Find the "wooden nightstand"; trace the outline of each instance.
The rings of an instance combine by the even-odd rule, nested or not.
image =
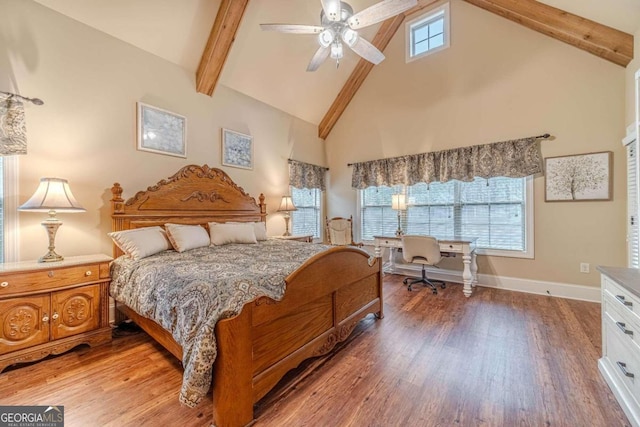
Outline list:
[[[303,242],[312,243],[313,241],[313,235],[291,235],[289,236],[273,236],[276,238],[286,240],[294,240]]]
[[[109,287],[110,281],[109,262],[113,259],[105,255],[69,257],[59,262],[41,263],[34,261],[0,264],[0,372],[10,365],[39,360],[51,354],[60,354],[80,344],[98,345],[111,341],[111,329],[108,316],[109,308]]]

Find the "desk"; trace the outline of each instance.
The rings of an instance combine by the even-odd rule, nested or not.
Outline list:
[[[287,236],[272,236],[277,239],[288,240],[292,240],[310,243],[314,242],[313,241],[313,235],[291,235]]]
[[[459,239],[446,239],[438,240],[441,252],[453,254],[461,254],[463,265],[463,292],[466,297],[470,297],[477,282],[476,244],[477,238],[461,238]],[[389,248],[389,261],[384,264],[384,270],[390,272],[395,272],[395,261],[393,257],[394,249],[402,247],[401,237],[391,236],[374,236],[375,248],[375,257],[381,257],[382,248]]]

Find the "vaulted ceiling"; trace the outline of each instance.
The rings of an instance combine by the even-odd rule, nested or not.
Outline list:
[[[306,67],[317,46],[316,37],[260,32],[259,23],[294,23],[319,25],[320,0],[136,0],[34,0],[72,18],[163,58],[195,73],[197,91],[207,94],[213,93],[217,84],[222,84],[319,126],[319,136],[325,138],[373,67],[353,54],[346,54],[337,69],[329,60],[313,73],[306,72]],[[633,35],[640,27],[640,2],[636,0],[546,0],[539,2],[532,0],[464,0],[479,7],[623,66],[633,58]],[[361,34],[382,50],[401,26],[405,14],[362,30]],[[359,11],[380,0],[348,0],[354,10]],[[417,7],[407,12],[407,16],[438,2],[431,0],[420,0]]]

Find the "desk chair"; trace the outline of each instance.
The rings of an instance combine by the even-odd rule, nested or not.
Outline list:
[[[412,285],[418,283],[424,283],[430,288],[434,294],[437,294],[437,288],[433,282],[441,283],[442,288],[446,287],[445,282],[437,280],[431,280],[426,277],[425,269],[426,265],[437,266],[441,259],[440,247],[437,239],[427,236],[419,236],[407,235],[402,237],[402,252],[405,262],[420,264],[422,265],[422,278],[412,280],[408,277],[402,281],[410,292],[412,289]]]
[[[350,218],[336,217],[330,219],[326,218],[326,231],[327,239],[331,245],[337,245],[341,246],[350,245],[361,247],[363,243],[355,243],[353,239],[352,216],[348,217]]]

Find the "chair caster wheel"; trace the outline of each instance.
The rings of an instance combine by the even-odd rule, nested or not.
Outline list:
[[[446,288],[446,284],[443,283],[441,286],[442,289],[445,289]]]
[[[432,292],[433,294],[437,294],[438,293],[436,289],[435,288]]]
[[[406,278],[403,280],[403,284],[407,285],[408,283],[408,278]]]

